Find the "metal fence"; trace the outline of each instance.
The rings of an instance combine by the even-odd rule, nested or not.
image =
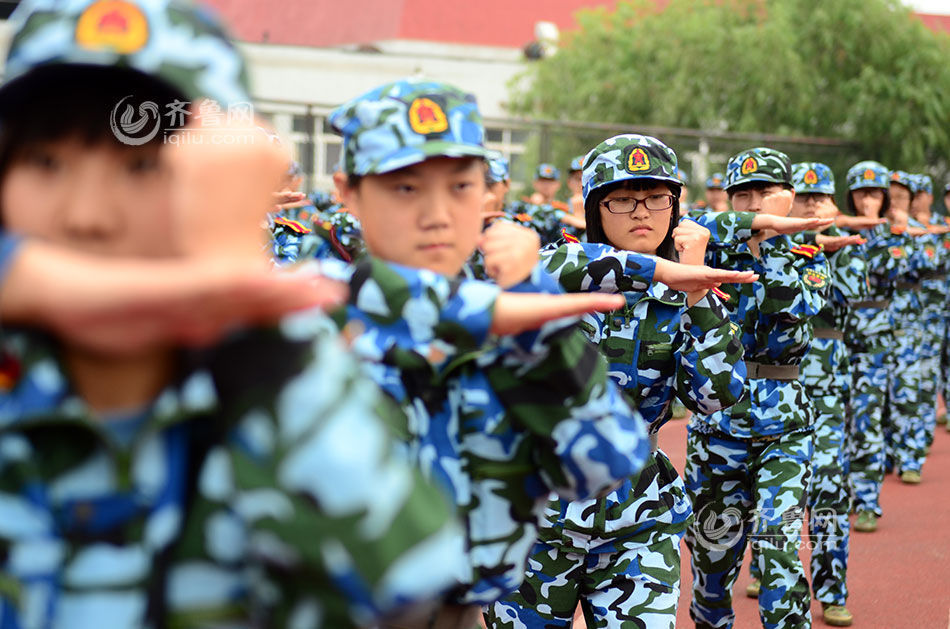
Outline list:
[[[516,118],[490,118],[485,120],[487,145],[509,157],[514,195],[529,187],[535,165],[541,162],[550,162],[566,170],[572,158],[584,153],[607,137],[621,133],[639,133],[658,137],[676,151],[682,168],[690,177],[690,187],[694,195],[702,195],[705,178],[714,172],[723,171],[729,156],[745,148],[756,146],[769,146],[786,152],[793,161],[820,161],[830,165],[838,180],[843,181],[847,168],[865,157],[855,143],[830,138],[785,136],[762,133],[736,133],[720,131],[607,123],[594,123]],[[291,143],[304,174],[305,189],[330,189],[341,151],[340,139],[327,124],[326,118],[334,106],[324,104],[258,100],[258,112],[271,120],[283,138]]]

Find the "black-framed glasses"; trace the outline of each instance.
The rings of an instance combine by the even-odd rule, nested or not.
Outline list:
[[[675,198],[673,195],[665,194],[654,194],[643,199],[639,199],[632,197],[616,197],[612,199],[601,201],[601,203],[611,214],[628,214],[633,212],[641,203],[648,211],[661,211],[669,209],[673,206]]]

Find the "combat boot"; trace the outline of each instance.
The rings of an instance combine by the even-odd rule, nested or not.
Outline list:
[[[861,532],[874,532],[877,528],[877,517],[872,511],[859,511],[858,516],[855,522],[854,527],[855,530]]]
[[[747,597],[752,598],[758,598],[760,591],[761,587],[761,583],[759,579],[753,579],[751,583],[746,587],[746,593]]]
[[[853,615],[845,606],[822,603],[823,617],[826,624],[833,626],[851,626],[853,621]]]
[[[912,470],[908,470],[904,471],[900,474],[900,479],[903,483],[908,484],[921,484],[921,476],[920,472]]]

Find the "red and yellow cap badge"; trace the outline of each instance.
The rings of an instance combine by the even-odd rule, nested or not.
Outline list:
[[[421,135],[426,135],[445,132],[449,126],[447,117],[442,107],[436,102],[429,98],[421,97],[414,100],[410,106],[408,116],[411,129]]]
[[[818,271],[810,269],[805,271],[803,278],[806,284],[814,288],[822,288],[827,284],[828,276]]]
[[[803,180],[806,185],[814,185],[818,183],[818,177],[816,172],[812,168],[805,173]]]
[[[868,181],[872,181],[875,180],[876,176],[874,171],[870,169],[866,169],[868,170],[865,170],[863,176],[864,180]]]
[[[133,54],[145,46],[149,37],[149,28],[147,20],[141,9],[132,3],[121,0],[101,0],[89,6],[81,15],[78,21],[75,33],[77,44],[85,48],[95,50],[110,49],[121,54]]]
[[[757,161],[754,157],[750,156],[743,161],[740,171],[742,175],[747,175],[758,171],[759,165]]]
[[[649,156],[644,149],[637,147],[632,150],[629,155],[627,161],[626,168],[628,172],[641,172],[650,170],[651,166]]]

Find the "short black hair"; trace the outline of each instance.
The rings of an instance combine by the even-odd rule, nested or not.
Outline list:
[[[166,107],[176,101],[185,103],[183,94],[163,81],[128,68],[56,64],[37,68],[6,86],[0,94],[0,174],[4,173],[19,153],[36,144],[74,138],[86,144],[112,143],[122,146],[112,129],[113,111],[122,100],[131,95],[135,105],[151,100],[158,107],[159,131],[149,144],[161,143],[165,134],[174,129],[177,121],[166,115]]]
[[[672,233],[679,221],[679,212],[680,208],[679,199],[681,186],[670,182],[653,179],[636,179],[620,181],[598,188],[589,193],[585,202],[586,237],[588,242],[604,244],[616,247],[614,243],[610,242],[603,229],[599,208],[601,203],[608,194],[615,190],[625,190],[638,191],[648,189],[660,184],[668,186],[673,197],[673,203],[669,228],[664,238],[658,247],[656,253],[658,257],[674,261],[678,259],[673,240]]]

